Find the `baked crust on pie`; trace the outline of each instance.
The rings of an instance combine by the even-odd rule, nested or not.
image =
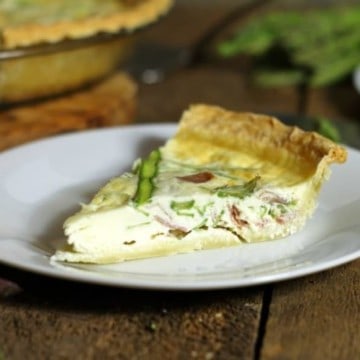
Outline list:
[[[121,66],[131,53],[136,36],[134,32],[142,29],[168,12],[174,0],[29,0],[5,0],[0,2],[0,65],[1,69],[0,84],[0,104],[8,104],[64,94],[91,85],[108,76]],[[88,61],[93,58],[97,61]]]
[[[64,225],[67,242],[64,248],[57,251],[53,258],[58,261],[104,263],[189,252],[197,250],[225,247],[260,241],[279,239],[299,231],[316,208],[317,196],[322,184],[329,177],[329,164],[345,162],[347,154],[346,149],[316,133],[285,125],[275,118],[265,115],[229,111],[216,106],[199,104],[191,106],[182,116],[177,132],[164,146],[150,154],[148,158],[134,163],[133,171],[112,180],[99,191],[89,204],[83,206],[80,211],[67,219]]]
[[[119,31],[131,32],[155,21],[169,10],[173,4],[173,0],[105,0],[81,1],[82,6],[92,6],[94,13],[84,17],[75,16],[71,16],[71,9],[80,5],[75,1],[68,1],[66,13],[67,16],[47,19],[47,14],[39,12],[38,18],[29,16],[24,19],[20,16],[22,11],[33,6],[35,14],[45,4],[50,5],[44,0],[36,0],[28,1],[27,4],[22,4],[16,0],[10,0],[5,3],[0,5],[0,32],[1,36],[0,49],[10,49],[44,43],[56,43],[66,39],[79,39],[89,37],[101,33],[107,33],[111,34],[121,32]],[[101,15],[101,8],[110,2],[112,3],[110,10]],[[55,4],[59,3],[59,10],[64,11],[59,0],[50,2]],[[21,19],[12,23],[9,19],[11,14],[15,20]],[[87,1],[90,5],[86,5]]]
[[[316,183],[322,181],[326,175],[328,166],[333,163],[342,163],[346,161],[347,153],[344,148],[315,132],[305,131],[297,127],[286,125],[276,118],[271,116],[246,112],[242,113],[226,110],[220,107],[199,104],[192,106],[183,114],[177,134],[168,144],[168,150],[174,152],[173,156],[184,159],[189,158],[199,163],[207,163],[210,159],[214,161],[216,154],[225,154],[227,150],[230,151],[226,161],[237,161],[237,155],[242,154],[252,155],[264,162],[276,164],[276,168],[281,168],[287,173],[285,177],[294,181],[302,181],[311,176],[315,176]],[[282,184],[284,179],[278,178],[278,173],[272,173],[272,169],[267,169],[262,175]],[[221,147],[225,151],[218,151]],[[195,157],[191,154],[197,153]]]

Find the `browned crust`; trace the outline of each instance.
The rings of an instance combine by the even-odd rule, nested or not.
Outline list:
[[[137,2],[132,6],[112,15],[99,18],[93,17],[85,19],[81,21],[63,21],[49,25],[45,25],[34,23],[21,26],[8,27],[3,30],[1,35],[2,39],[2,47],[5,49],[11,49],[17,47],[23,47],[41,43],[55,43],[65,39],[78,39],[88,37],[102,32],[109,33],[116,33],[122,30],[129,32],[155,21],[169,10],[173,4],[173,0],[144,0],[146,1]]]
[[[328,164],[345,162],[347,157],[347,151],[341,146],[315,132],[309,132],[293,126],[287,126],[274,117],[246,112],[242,113],[225,110],[220,107],[198,104],[190,107],[183,115],[180,124],[178,135],[189,134],[215,144],[219,144],[230,149],[244,151],[244,149],[260,157],[274,162],[279,157],[283,157],[285,152],[288,156],[294,157],[316,169],[320,162]]]

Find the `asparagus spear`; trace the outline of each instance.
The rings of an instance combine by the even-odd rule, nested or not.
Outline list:
[[[322,86],[327,84],[332,83],[346,75],[350,73],[360,62],[360,48],[358,48],[357,51],[352,54],[342,54],[342,56],[331,62],[326,62],[316,68],[312,77],[311,76],[310,84],[314,86]]]
[[[160,150],[156,149],[151,152],[148,158],[142,160],[140,165],[139,172],[139,178],[137,188],[137,190],[135,194],[134,201],[137,205],[141,205],[150,199],[152,195],[154,188],[153,180],[157,173],[158,167],[161,157]]]
[[[316,11],[308,14],[304,14],[302,22],[294,26],[288,31],[283,33],[283,41],[286,47],[290,49],[300,49],[315,48],[321,43],[331,41],[338,36],[344,34],[349,34],[353,31],[356,31],[360,22],[360,8],[354,7],[341,9]]]
[[[353,6],[347,8],[316,11],[309,13],[302,14],[298,12],[283,12],[268,14],[250,23],[234,35],[235,36],[219,46],[218,51],[222,56],[232,56],[239,53],[246,53],[254,56],[258,59],[269,59],[269,55],[273,49],[277,47],[282,49],[282,54],[289,60],[292,69],[283,68],[279,69],[271,67],[272,63],[268,61],[268,68],[256,71],[255,76],[258,83],[268,85],[295,84],[310,80],[310,84],[315,86],[328,84],[336,81],[351,72],[355,66],[360,63],[360,7]],[[312,76],[308,76],[309,72]]]

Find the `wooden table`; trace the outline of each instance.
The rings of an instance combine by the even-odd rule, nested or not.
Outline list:
[[[360,358],[360,260],[322,273],[269,285],[214,291],[192,292],[171,292],[134,290],[123,288],[110,288],[51,279],[0,265],[0,276],[13,282],[0,281],[0,359],[190,359],[350,359]],[[184,68],[171,74],[161,83],[150,85],[138,84],[138,102],[136,122],[176,121],[183,109],[193,102],[215,103],[236,110],[298,114],[300,106],[299,92],[294,88],[262,89],[249,86],[243,73],[236,67],[210,63],[200,63],[195,66]],[[199,4],[180,3],[171,14],[147,33],[147,40],[182,45],[192,44],[209,25],[218,20],[232,5],[230,1]],[[309,91],[303,111],[310,115],[325,115],[345,122],[349,119],[360,121],[360,101],[349,83],[336,87]],[[13,136],[10,142],[6,132],[0,133],[3,148],[54,133],[47,128],[31,134],[21,120],[21,110],[13,109],[11,114],[7,110],[0,113],[0,120],[12,121],[7,129]],[[58,132],[79,130],[90,127],[108,126],[125,122],[121,116],[117,123],[105,120],[115,115],[111,112],[98,114],[97,121],[82,122],[77,128],[59,126]],[[77,96],[89,96],[86,92]]]

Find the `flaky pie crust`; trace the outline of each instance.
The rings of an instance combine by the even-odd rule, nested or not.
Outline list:
[[[18,47],[24,47],[44,43],[56,43],[66,39],[79,39],[89,37],[101,33],[108,33],[112,34],[122,31],[131,32],[155,21],[169,10],[173,4],[173,0],[145,0],[141,1],[135,1],[133,5],[129,6],[125,9],[111,15],[100,17],[91,17],[81,20],[60,21],[49,25],[43,25],[39,23],[34,23],[15,26],[8,26],[0,31],[1,36],[0,49],[12,49]]]
[[[328,166],[333,163],[342,163],[346,161],[347,155],[346,149],[315,132],[305,131],[297,127],[284,124],[275,117],[247,112],[238,112],[226,110],[217,106],[201,104],[193,104],[182,116],[178,130],[172,144],[170,143],[169,150],[174,152],[174,157],[191,158],[194,151],[188,144],[192,143],[199,147],[199,153],[195,154],[193,158],[200,158],[202,153],[213,151],[210,146],[206,149],[207,145],[222,147],[225,151],[233,151],[251,155],[264,162],[268,162],[284,168],[287,173],[296,172],[301,181],[312,177],[316,186],[326,179]]]

